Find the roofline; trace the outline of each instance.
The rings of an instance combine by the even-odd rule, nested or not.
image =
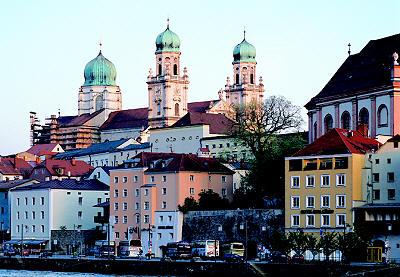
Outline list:
[[[319,158],[326,158],[343,157],[348,157],[354,155],[366,155],[364,154],[354,153],[351,153],[347,154],[338,154],[326,155],[322,155],[310,156],[312,155],[306,156],[301,156],[285,157],[285,160],[293,160],[302,159]]]

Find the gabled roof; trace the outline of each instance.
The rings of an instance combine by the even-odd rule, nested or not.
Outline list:
[[[196,112],[205,113],[213,106],[217,103],[218,103],[219,100],[210,100],[206,101],[194,102],[188,103],[188,111],[191,112]]]
[[[20,158],[8,158],[0,157],[0,173],[4,174],[5,175],[22,175],[26,174],[32,170],[32,166],[27,162],[24,160]]]
[[[82,176],[86,174],[93,169],[93,167],[85,162],[84,161],[76,160],[64,160],[46,159],[42,164],[34,168],[44,167],[47,169],[52,176],[66,176],[77,177]],[[57,168],[61,168],[63,169],[63,173],[61,174],[56,171]]]
[[[199,157],[195,155],[191,154],[167,153],[158,153],[142,152],[135,156],[131,161],[136,161],[135,168],[141,168],[145,167],[149,168],[144,172],[173,172],[184,171],[207,172],[211,173],[234,174],[234,172],[225,166],[217,160],[212,158],[207,158]]]
[[[294,157],[299,156],[314,156],[323,155],[346,154],[364,154],[369,152],[373,150],[377,150],[380,146],[382,144],[373,139],[364,137],[357,131],[351,131],[343,129],[335,128],[330,130],[325,134],[317,139],[312,143],[297,152],[293,155]]]
[[[81,115],[73,116],[60,116],[56,119],[58,119],[58,123],[60,127],[65,127],[78,126],[82,125],[99,114],[105,110],[103,109],[102,109],[90,114],[88,113],[86,113]]]
[[[98,180],[93,179],[89,180],[83,180],[79,181],[74,179],[65,179],[63,180],[54,180],[42,182],[35,184],[24,186],[18,187],[13,190],[24,190],[47,189],[56,189],[77,190],[91,190],[108,191],[110,187],[103,183]]]
[[[333,99],[341,97],[355,95],[378,88],[387,87],[391,85],[391,69],[393,62],[392,54],[400,51],[400,33],[392,36],[370,41],[360,52],[349,56],[321,91],[306,104],[306,109],[311,109],[318,101]]]
[[[33,179],[19,179],[19,180],[1,181],[0,182],[0,191],[7,191],[11,189],[16,187],[21,186],[28,183],[37,183],[37,181]]]
[[[52,150],[59,144],[55,143],[50,143],[46,144],[40,144],[34,145],[25,152],[38,156],[44,155],[52,152]],[[60,145],[59,147],[61,147]]]
[[[186,115],[179,119],[176,123],[171,126],[172,128],[176,127],[180,127],[196,125],[201,125],[205,124],[210,126],[210,134],[230,134],[235,123],[235,122],[228,118],[222,114],[203,113],[195,112],[188,112]]]

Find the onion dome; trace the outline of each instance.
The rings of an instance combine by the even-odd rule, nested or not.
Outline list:
[[[164,52],[180,52],[180,40],[177,34],[173,32],[169,29],[169,24],[168,22],[166,30],[158,35],[156,39],[156,54]]]
[[[84,70],[84,77],[85,79],[84,86],[116,86],[116,69],[113,63],[104,57],[101,50],[96,58],[87,63]]]
[[[234,47],[233,54],[234,62],[256,62],[255,58],[256,56],[256,49],[253,45],[246,41],[245,36],[243,40],[243,41]]]

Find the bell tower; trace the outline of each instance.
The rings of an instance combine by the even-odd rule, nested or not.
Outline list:
[[[151,68],[147,77],[149,104],[148,116],[150,127],[163,127],[172,125],[180,118],[186,114],[188,110],[187,105],[187,98],[189,81],[186,66],[183,70],[183,74],[181,76],[180,54],[180,40],[178,36],[170,30],[168,21],[166,30],[157,36],[156,41],[156,49],[155,53],[156,63],[156,68],[154,76]]]

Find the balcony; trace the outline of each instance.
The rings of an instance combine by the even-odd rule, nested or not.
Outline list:
[[[105,224],[109,223],[109,218],[104,216],[102,216],[96,215],[98,216],[94,216],[94,223],[101,224]]]

